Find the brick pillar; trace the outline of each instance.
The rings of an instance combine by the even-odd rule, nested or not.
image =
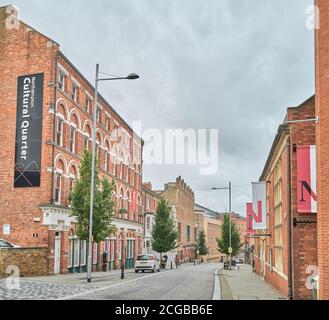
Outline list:
[[[48,258],[48,265],[49,275],[53,275],[54,273],[54,245],[55,235],[55,231],[49,230],[48,233],[48,251],[49,249]]]
[[[122,245],[123,259],[124,266],[126,269],[126,256],[127,240],[127,232],[124,232],[123,235],[123,247]]]
[[[60,273],[63,274],[67,274],[68,272],[68,251],[69,245],[68,232],[65,231],[60,233],[61,235],[61,254],[60,269]]]
[[[138,254],[139,254],[140,250],[140,237],[135,236],[135,240],[134,251],[134,256],[135,262]]]
[[[329,191],[328,183],[329,165],[328,159],[329,147],[328,143],[329,133],[329,115],[328,110],[329,104],[328,95],[329,89],[328,74],[329,56],[328,52],[329,46],[328,34],[329,28],[329,2],[326,0],[316,0],[315,3],[318,7],[320,11],[320,29],[316,30],[316,55],[315,53],[316,61],[316,116],[319,116],[320,122],[316,125],[317,165],[317,194],[318,198],[317,229],[319,279],[320,299],[325,300],[329,299],[329,257],[328,253],[329,239],[329,203],[328,199]]]
[[[103,253],[105,250],[104,251],[105,245],[105,244],[102,240],[98,245],[98,264],[99,268],[98,268],[102,273],[103,269]]]
[[[121,253],[119,252],[121,237],[120,238],[120,233],[118,233],[116,237],[115,254],[115,260],[116,268],[119,269],[120,269],[121,265],[120,264],[120,258],[119,254]]]

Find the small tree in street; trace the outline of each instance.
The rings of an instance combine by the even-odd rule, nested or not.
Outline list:
[[[114,213],[114,190],[115,186],[114,181],[110,182],[106,179],[100,181],[98,174],[98,162],[96,159],[95,170],[94,203],[92,233],[94,242],[98,243],[105,240],[109,235],[115,231],[114,225],[112,225],[112,221]],[[80,166],[80,179],[77,181],[76,186],[70,196],[72,211],[71,215],[75,217],[77,221],[77,235],[80,240],[88,240],[89,234],[90,195],[91,178],[92,158],[91,153],[86,150]]]
[[[170,251],[176,248],[176,242],[178,238],[178,233],[175,222],[171,214],[171,210],[168,206],[168,203],[163,199],[161,199],[158,205],[156,213],[155,222],[152,229],[152,247],[154,251],[160,253],[162,259],[162,254],[166,252]]]
[[[203,256],[208,255],[209,251],[206,240],[206,235],[204,230],[201,230],[199,233],[198,237],[197,246],[198,251],[200,256],[201,256],[201,260],[203,263]]]
[[[227,214],[224,217],[224,221],[221,228],[221,238],[217,239],[218,245],[218,251],[224,254],[229,255],[230,239],[229,235],[230,233],[230,216],[231,215]],[[239,251],[243,244],[241,241],[240,234],[238,229],[234,221],[232,221],[231,226],[232,234],[231,232],[232,256],[235,256]]]

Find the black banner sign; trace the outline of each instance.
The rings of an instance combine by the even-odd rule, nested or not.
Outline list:
[[[18,77],[17,104],[16,133],[15,160],[15,168],[14,187],[19,188],[40,187],[41,163],[42,124],[43,89],[44,75],[42,72],[41,74],[37,74],[22,76]]]

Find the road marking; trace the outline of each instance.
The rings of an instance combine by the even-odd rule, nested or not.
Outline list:
[[[68,300],[74,298],[75,298],[93,293],[99,292],[102,291],[115,287],[138,281],[144,279],[160,275],[162,273],[155,273],[157,274],[153,274],[145,276],[144,276],[134,279],[122,282],[117,283],[115,284],[92,290],[81,293],[76,294],[60,298],[52,299],[55,300]]]
[[[218,270],[217,270],[214,271],[214,275],[215,279],[214,283],[214,287],[212,300],[221,300],[221,288],[219,278]]]

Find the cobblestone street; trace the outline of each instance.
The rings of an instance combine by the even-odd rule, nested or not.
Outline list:
[[[132,271],[127,271],[124,281],[120,279],[120,272],[116,271],[108,273],[94,273],[92,283],[87,285],[86,281],[85,274],[74,274],[32,278],[22,278],[19,283],[20,289],[7,289],[5,278],[0,281],[0,300],[81,300],[134,300],[138,299],[160,300],[164,300],[168,299],[173,300],[181,299],[192,300],[211,300],[214,287],[214,271],[219,268],[219,264],[213,263],[200,265],[186,264],[178,269],[168,270],[163,270],[159,273],[152,273],[136,274]]]

